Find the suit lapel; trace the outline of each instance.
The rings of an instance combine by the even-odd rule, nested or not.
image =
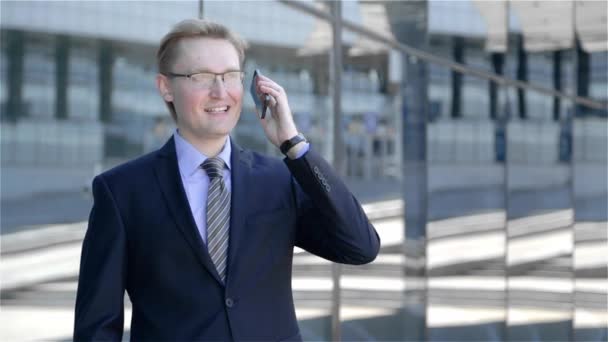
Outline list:
[[[182,182],[179,170],[173,136],[158,152],[155,164],[155,172],[161,189],[170,212],[180,231],[202,264],[217,281],[221,283],[221,281],[215,267],[201,238],[192,215],[185,191]]]
[[[250,185],[254,180],[252,174],[252,156],[251,152],[245,150],[236,144],[231,139],[232,147],[231,163],[232,167],[231,172],[232,191],[231,196],[230,235],[228,254],[227,282],[230,282],[232,274],[232,280],[237,280],[233,277],[239,272],[238,266],[242,264],[237,262],[238,258],[238,251],[247,235],[245,223],[248,214],[246,202],[251,200],[248,191]]]

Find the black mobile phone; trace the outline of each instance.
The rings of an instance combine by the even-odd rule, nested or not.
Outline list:
[[[250,88],[250,92],[254,102],[257,112],[261,119],[264,119],[266,115],[266,111],[269,103],[270,103],[270,95],[266,94],[258,94],[256,87],[256,80],[259,74],[261,75],[260,71],[257,68],[254,72]]]

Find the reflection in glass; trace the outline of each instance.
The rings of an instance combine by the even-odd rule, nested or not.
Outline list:
[[[505,237],[504,165],[495,147],[501,121],[491,121],[489,115],[480,115],[487,112],[488,101],[476,101],[474,97],[489,95],[476,93],[475,89],[477,82],[472,79],[465,81],[470,85],[465,88],[462,118],[441,117],[428,124],[427,132],[428,150],[429,197],[427,237],[428,302],[427,313],[428,339],[432,341],[461,340],[501,340],[504,333],[505,316],[504,279]],[[439,89],[441,81],[431,78],[431,87]],[[447,74],[436,71],[436,75]]]
[[[573,281],[572,277],[573,227],[573,210],[571,186],[572,176],[569,158],[560,158],[560,132],[571,123],[567,120],[553,121],[552,110],[545,110],[541,113],[528,111],[527,119],[512,118],[507,127],[507,182],[508,186],[507,267],[508,284],[507,295],[507,339],[512,341],[529,340],[561,340],[571,335]],[[529,95],[527,103],[531,108],[544,108],[539,105],[548,102]],[[541,66],[533,63],[532,57],[531,70]]]
[[[574,233],[575,244],[574,259],[575,285],[574,341],[605,341],[608,337],[608,256],[606,249],[608,242],[608,185],[606,176],[608,172],[607,160],[608,152],[608,119],[604,117],[591,117],[587,118],[577,118],[574,122],[574,168],[574,193],[576,222]]]

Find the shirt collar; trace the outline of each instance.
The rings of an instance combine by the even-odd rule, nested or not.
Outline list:
[[[200,166],[208,157],[199,151],[189,142],[180,135],[177,128],[173,135],[174,137],[176,152],[180,171],[184,177],[192,177],[197,171],[202,170]],[[223,148],[218,155],[225,163],[228,169],[231,170],[231,142],[229,138],[227,138]]]

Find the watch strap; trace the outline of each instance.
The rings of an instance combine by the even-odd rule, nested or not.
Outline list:
[[[280,150],[283,154],[287,154],[287,153],[292,147],[301,142],[305,142],[306,138],[300,133],[297,134],[297,135],[292,138],[285,141],[279,146]]]

